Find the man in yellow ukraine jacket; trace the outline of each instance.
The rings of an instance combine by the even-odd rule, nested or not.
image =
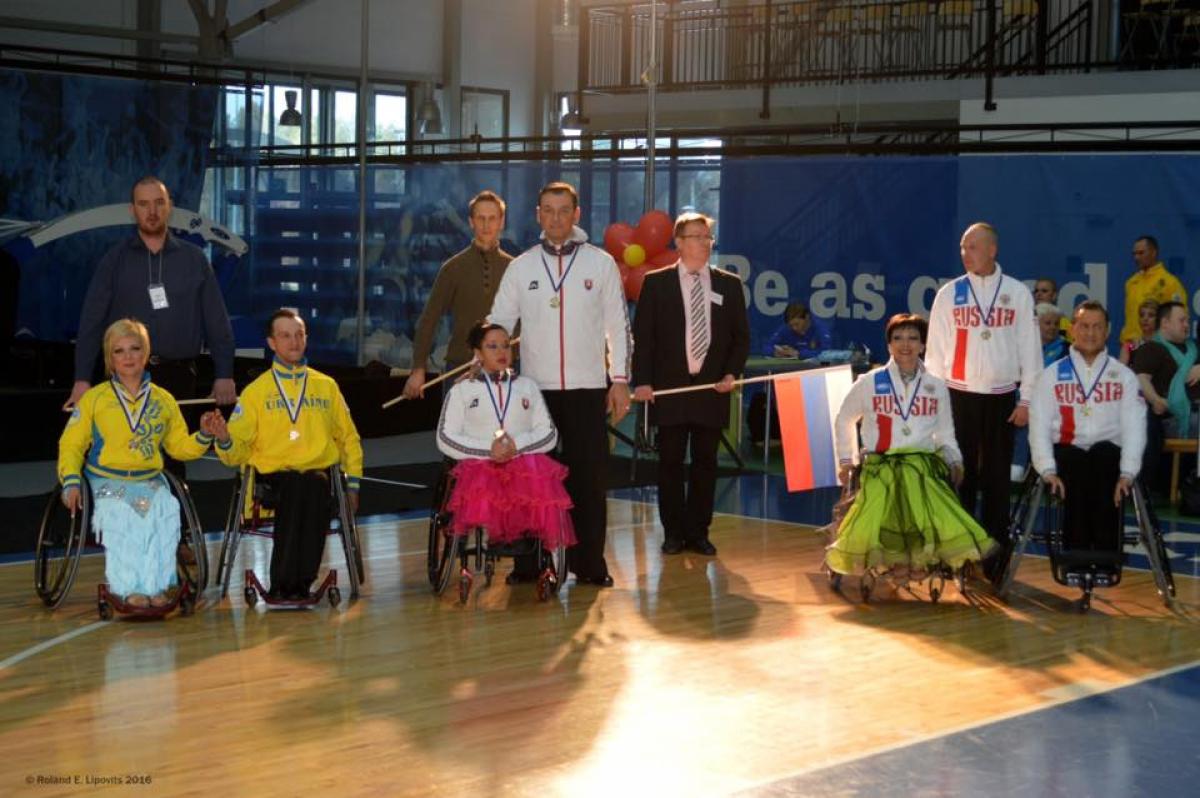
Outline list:
[[[1121,344],[1141,340],[1142,334],[1139,324],[1139,307],[1144,301],[1153,300],[1160,305],[1169,301],[1178,302],[1189,305],[1187,293],[1181,281],[1167,270],[1166,266],[1159,260],[1159,249],[1157,240],[1152,236],[1147,235],[1136,239],[1133,249],[1133,258],[1138,269],[1125,283],[1125,316],[1120,338]]]
[[[272,314],[267,326],[267,343],[275,355],[271,368],[244,389],[227,425],[216,410],[202,417],[201,429],[217,438],[217,453],[222,462],[235,466],[249,463],[272,494],[276,514],[271,566],[270,597],[288,600],[306,599],[319,568],[331,514],[328,468],[339,462],[348,479],[350,508],[356,512],[363,458],[360,438],[335,380],[307,366],[305,355],[307,341],[305,323],[295,311],[283,309]]]

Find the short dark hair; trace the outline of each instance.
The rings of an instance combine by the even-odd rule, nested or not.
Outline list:
[[[565,194],[571,197],[574,209],[579,207],[579,198],[576,189],[568,183],[561,181],[554,181],[543,186],[538,195],[538,204],[539,206],[544,195],[548,193],[559,194]]]
[[[802,318],[810,315],[810,310],[806,303],[800,300],[794,300],[787,305],[784,312],[784,317],[785,323],[790,321],[794,318],[798,317]]]
[[[1100,312],[1103,316],[1106,324],[1110,323],[1109,313],[1102,303],[1097,300],[1090,299],[1084,301],[1077,305],[1073,313],[1073,318],[1077,318],[1080,313],[1086,311],[1091,311]]]
[[[296,310],[289,308],[280,308],[273,313],[269,318],[266,324],[266,335],[268,338],[273,337],[274,327],[275,321],[282,318],[289,318],[294,319],[299,322],[306,328],[307,326],[301,316]]]
[[[1047,277],[1040,277],[1035,280],[1035,288],[1038,283],[1049,283],[1053,292],[1057,293],[1058,289],[1058,285],[1054,279]]]
[[[143,185],[156,184],[161,186],[170,200],[170,193],[164,182],[156,176],[151,174],[147,174],[137,179],[130,187],[130,199],[131,205],[134,201],[134,195],[137,188]]]
[[[1162,323],[1168,316],[1174,308],[1183,308],[1186,313],[1187,307],[1181,302],[1171,300],[1160,304],[1157,311],[1157,323],[1160,327]]]
[[[469,330],[467,338],[467,344],[470,349],[476,350],[481,348],[484,340],[489,333],[496,330],[500,330],[508,334],[508,331],[502,325],[484,320],[478,322]]]
[[[491,190],[482,190],[469,201],[468,205],[469,217],[473,216],[476,205],[480,202],[490,202],[494,203],[499,207],[501,215],[505,215],[506,211],[506,204],[500,196]]]
[[[1148,235],[1142,235],[1135,239],[1135,244],[1139,241],[1145,241],[1157,254],[1159,251],[1159,245],[1157,240],[1154,236]]]
[[[920,315],[908,313],[900,313],[892,316],[888,321],[885,328],[885,342],[890,343],[893,333],[898,330],[906,327],[916,329],[919,335],[922,344],[926,343],[928,328],[928,321]]]

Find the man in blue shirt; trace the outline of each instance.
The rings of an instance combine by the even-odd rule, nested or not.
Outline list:
[[[89,285],[81,311],[75,357],[75,382],[64,409],[70,409],[89,388],[104,330],[116,319],[131,317],[145,323],[149,331],[152,351],[150,366],[153,381],[180,399],[196,398],[196,360],[205,344],[213,357],[215,379],[212,393],[218,405],[232,405],[237,401],[233,377],[234,342],[230,320],[214,273],[203,252],[191,243],[173,237],[166,226],[173,208],[168,190],[157,177],[149,176],[139,179],[131,191],[131,211],[137,234],[113,247],[100,261]]]
[[[822,351],[833,349],[833,335],[831,327],[827,321],[814,318],[804,301],[795,300],[787,305],[784,315],[784,324],[780,326],[770,338],[764,348],[764,355],[771,357],[808,359],[815,357]]]

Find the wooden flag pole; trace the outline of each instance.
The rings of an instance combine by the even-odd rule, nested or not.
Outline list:
[[[422,391],[445,380],[457,375],[467,369],[477,361],[472,360],[438,376],[423,385]],[[408,398],[402,394],[389,400],[381,405],[384,410]],[[510,340],[510,345],[514,346],[518,344],[520,340],[520,336]]]
[[[845,364],[816,369],[805,369],[783,372],[736,380],[731,384],[735,386],[764,382],[801,375],[807,375],[846,368]],[[718,383],[706,384],[659,390],[652,393],[654,397],[679,394],[698,391],[713,390]]]

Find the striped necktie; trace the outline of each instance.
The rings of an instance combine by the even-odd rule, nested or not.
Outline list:
[[[689,317],[691,324],[691,334],[689,344],[689,352],[693,360],[702,363],[705,357],[709,344],[709,333],[703,285],[698,273],[689,274],[691,282],[689,293]]]

